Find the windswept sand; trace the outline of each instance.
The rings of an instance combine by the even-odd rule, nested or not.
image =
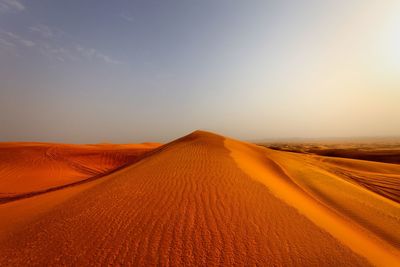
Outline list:
[[[384,181],[376,182],[376,174],[393,177],[388,187],[394,192],[399,189],[397,168],[390,164],[369,166],[367,162],[354,161],[350,164],[330,161],[322,157],[276,151],[205,132],[198,131],[144,154],[127,166],[93,181],[0,205],[0,266],[88,265],[177,266],[255,266],[365,266],[369,265],[388,266],[398,266],[400,262],[399,241],[400,206],[397,200],[372,190],[380,186]],[[347,170],[347,176],[339,173],[339,169]],[[351,175],[362,172],[363,179]]]
[[[97,145],[74,145],[39,143],[0,143],[0,202],[21,197],[78,182],[87,179],[101,176],[120,167],[133,162],[145,153],[159,146],[158,144],[112,145],[105,144]]]
[[[311,142],[295,142],[261,143],[259,144],[269,148],[277,150],[302,153],[313,154],[323,156],[345,158],[364,160],[380,162],[400,164],[400,138],[385,138],[381,139],[377,138],[364,139],[349,141],[351,140],[342,140],[341,142],[338,140],[322,140]]]

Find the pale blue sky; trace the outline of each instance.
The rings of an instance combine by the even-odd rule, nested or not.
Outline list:
[[[0,141],[46,141],[88,143],[105,142],[118,142],[167,141],[197,129],[204,129],[243,139],[303,137],[400,136],[400,2],[363,0],[337,1],[287,1],[181,0],[167,1],[31,0],[0,0]]]

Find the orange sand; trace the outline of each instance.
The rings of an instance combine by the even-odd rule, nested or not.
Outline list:
[[[0,202],[30,194],[56,188],[87,179],[101,176],[113,170],[122,166],[133,162],[142,155],[160,145],[158,144],[116,145],[76,145],[33,143],[0,143]]]
[[[191,266],[242,265],[253,266],[364,266],[368,265],[395,266],[400,264],[399,237],[400,206],[396,201],[371,189],[383,184],[375,182],[377,174],[393,178],[390,184],[394,192],[399,189],[398,184],[393,182],[400,173],[390,164],[369,167],[369,163],[355,160],[350,165],[329,161],[322,157],[276,151],[237,141],[210,133],[198,131],[138,157],[128,165],[98,179],[42,194],[6,203],[0,205],[0,266],[53,265],[74,265]],[[353,175],[361,172],[363,176],[363,182]],[[347,177],[339,171],[347,170]],[[46,188],[49,184],[43,183],[41,188]],[[20,192],[26,192],[30,187],[26,187]],[[372,178],[373,182],[369,182],[368,173]]]

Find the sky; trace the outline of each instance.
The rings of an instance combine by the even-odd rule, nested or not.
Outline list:
[[[265,139],[387,136],[400,136],[400,1],[348,0],[316,1],[285,0],[267,1],[247,0],[145,0],[141,1],[115,0],[0,0],[0,141],[34,141],[80,143],[97,143],[101,142],[128,143],[151,141],[167,142],[197,129],[203,129],[245,140]]]

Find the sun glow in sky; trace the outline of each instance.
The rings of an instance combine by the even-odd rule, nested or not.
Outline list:
[[[307,137],[400,136],[400,2],[363,0],[337,1],[227,1],[183,1],[54,1],[0,0],[0,141],[117,142],[166,141],[196,129],[205,129],[244,139]]]

